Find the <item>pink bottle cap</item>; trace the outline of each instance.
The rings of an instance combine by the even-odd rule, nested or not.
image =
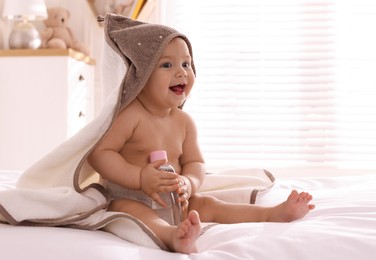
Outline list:
[[[153,162],[160,160],[166,160],[167,162],[167,152],[164,150],[160,150],[158,151],[154,151],[150,153],[150,161]]]

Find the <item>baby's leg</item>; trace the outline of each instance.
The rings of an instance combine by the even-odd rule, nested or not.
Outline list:
[[[201,228],[199,216],[196,211],[189,212],[188,216],[178,227],[169,225],[166,221],[158,217],[154,211],[143,203],[137,201],[125,199],[119,199],[113,201],[110,205],[109,210],[114,211],[127,213],[137,218],[147,225],[165,245],[175,252],[186,253],[190,253],[197,252],[196,241],[199,235]]]
[[[201,221],[206,222],[229,223],[256,222],[287,222],[302,218],[315,206],[308,203],[313,199],[311,195],[305,192],[299,193],[293,190],[286,201],[274,207],[266,207],[248,204],[228,203],[219,200],[212,197],[196,195],[190,198],[190,210],[196,210],[199,212]]]

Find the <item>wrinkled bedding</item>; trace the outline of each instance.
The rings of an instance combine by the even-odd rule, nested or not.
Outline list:
[[[142,259],[255,259],[259,260],[268,259],[352,259],[375,259],[376,255],[376,174],[359,174],[355,171],[345,176],[317,177],[289,177],[277,178],[273,189],[259,195],[256,204],[263,205],[273,205],[284,200],[292,189],[310,191],[313,195],[316,209],[308,214],[304,219],[288,223],[250,223],[226,225],[216,225],[207,230],[198,240],[199,253],[188,255],[166,252],[159,249],[148,248],[133,244],[110,233],[98,230],[92,231],[66,228],[13,226],[5,224],[0,224],[0,255],[1,259]],[[12,188],[19,175],[15,172],[0,172],[0,191]]]

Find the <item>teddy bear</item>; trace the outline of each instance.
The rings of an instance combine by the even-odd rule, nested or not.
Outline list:
[[[42,42],[41,48],[57,48],[64,49],[71,48],[77,51],[84,53],[85,55],[89,55],[89,52],[87,46],[79,42],[75,39],[74,35],[71,30],[68,26],[67,23],[70,17],[70,13],[68,9],[57,7],[47,9],[48,17],[44,22],[46,28],[41,32],[41,36]]]

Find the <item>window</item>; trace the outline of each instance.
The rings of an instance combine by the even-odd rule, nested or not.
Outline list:
[[[347,1],[301,0],[239,0],[231,2],[222,0],[175,0],[170,24],[189,37],[193,45],[194,59],[197,70],[197,80],[191,96],[184,108],[195,119],[199,133],[199,141],[209,168],[238,167],[284,167],[299,166],[376,169],[376,1],[368,0]]]

